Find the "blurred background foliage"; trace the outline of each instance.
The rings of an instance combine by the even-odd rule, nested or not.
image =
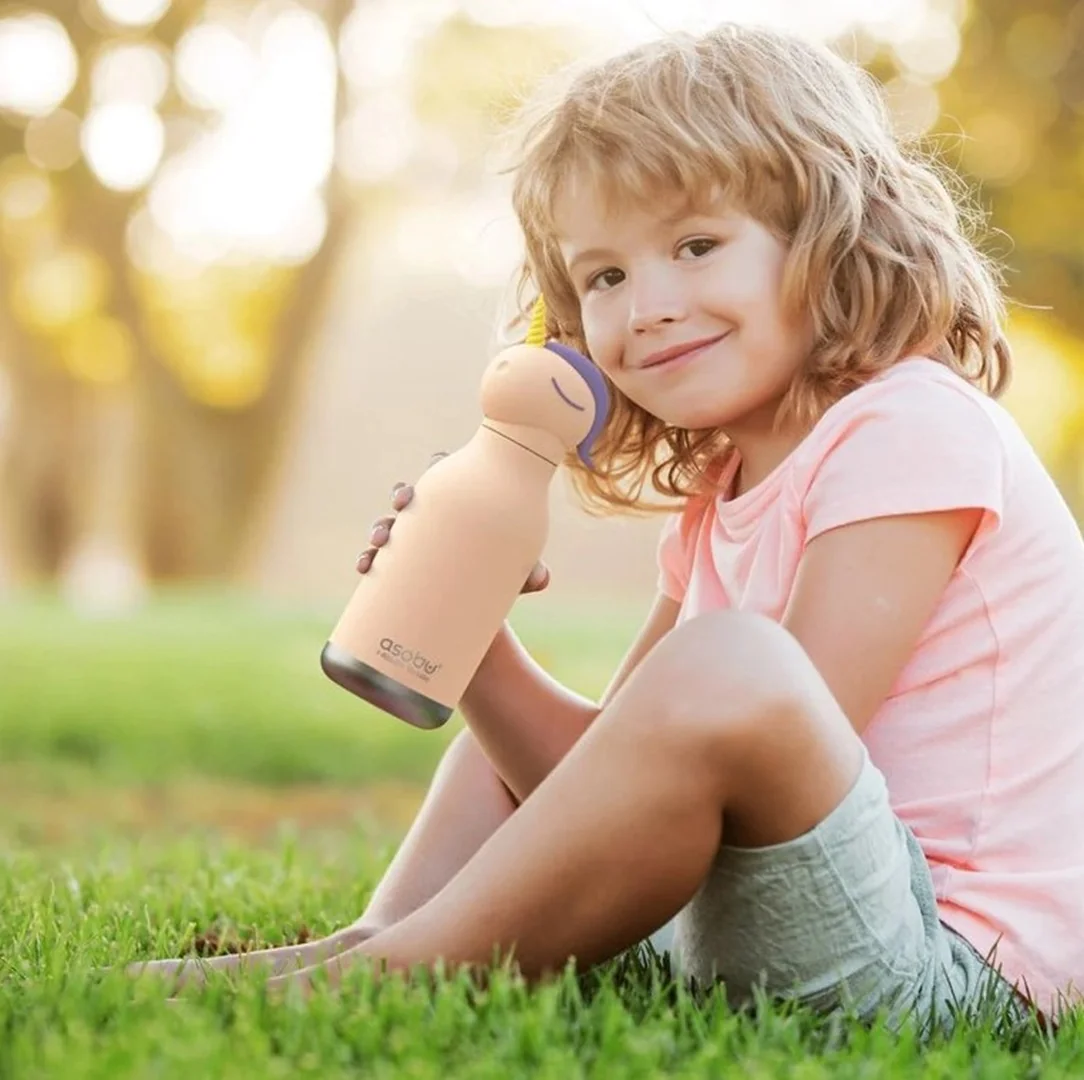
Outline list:
[[[659,23],[648,6],[441,0],[10,0],[0,6],[0,579],[9,586],[55,584],[75,595],[104,587],[134,597],[156,581],[230,580],[239,573],[307,376],[333,284],[350,244],[365,244],[410,200],[440,209],[452,195],[493,189],[492,139],[520,95],[556,64],[617,41],[616,31],[635,12]],[[883,79],[900,129],[923,140],[972,184],[994,230],[986,247],[1006,265],[1019,374],[1008,399],[1079,517],[1084,511],[1084,198],[1084,1],[940,0],[850,4],[838,0],[819,8],[816,30]],[[675,5],[670,25],[741,15],[740,4]],[[803,5],[747,5],[756,17],[813,18]]]

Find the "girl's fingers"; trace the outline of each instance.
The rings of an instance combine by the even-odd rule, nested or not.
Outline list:
[[[538,562],[532,569],[528,577],[524,587],[523,592],[535,592],[540,591],[545,588],[549,581],[549,569],[544,563]]]
[[[384,545],[387,541],[390,535],[391,528],[394,523],[394,516],[386,516],[374,522],[370,537],[370,545],[378,548]]]
[[[365,573],[371,567],[376,551],[387,543],[398,512],[405,508],[410,502],[414,493],[414,486],[401,481],[395,484],[392,489],[392,513],[379,518],[373,524],[370,536],[370,546],[356,557],[356,568],[359,573]],[[449,456],[447,452],[437,452],[430,457],[429,468],[443,457]]]

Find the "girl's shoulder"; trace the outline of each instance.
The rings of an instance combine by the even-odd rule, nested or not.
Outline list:
[[[1003,508],[1016,455],[1012,421],[991,398],[948,367],[930,358],[906,358],[832,405],[795,453],[788,478],[787,501],[810,535],[852,521],[894,515],[913,514],[964,507],[983,507],[997,517]]]
[[[1004,409],[984,392],[943,363],[922,355],[902,359],[862,386],[845,395],[827,409],[795,452],[795,465],[809,468],[847,443],[861,444],[862,454],[872,454],[871,464],[880,456],[907,452],[926,457],[944,444],[967,439],[991,449],[1003,442]]]
[[[970,416],[976,405],[981,412],[994,402],[992,398],[948,366],[932,358],[918,355],[901,359],[867,382],[844,396],[826,410],[817,426],[834,427],[871,412],[874,416],[919,413],[944,410]]]

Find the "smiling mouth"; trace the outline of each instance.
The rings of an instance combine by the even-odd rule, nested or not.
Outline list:
[[[691,356],[699,354],[718,344],[729,336],[730,330],[715,338],[708,339],[697,344],[692,345],[677,353],[641,366],[641,370],[650,370],[663,367],[686,360]]]

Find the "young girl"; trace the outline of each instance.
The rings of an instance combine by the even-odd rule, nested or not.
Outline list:
[[[552,681],[504,627],[462,702],[467,728],[453,742],[414,825],[360,920],[314,947],[271,951],[221,965],[268,964],[276,986],[307,985],[321,966],[334,981],[353,963],[488,965],[499,947],[530,977],[610,958],[674,920],[674,959],[700,983],[720,978],[735,1005],[759,987],[818,1008],[951,1020],[960,1009],[992,998],[1054,1014],[1084,982],[1084,551],[1078,529],[1044,469],[997,398],[1010,369],[994,272],[965,237],[957,210],[936,174],[897,145],[871,80],[827,50],[779,33],[729,26],[703,36],[674,35],[583,71],[528,118],[513,199],[526,239],[525,281],[548,302],[550,335],[585,352],[607,377],[615,403],[595,450],[596,471],[576,477],[585,499],[617,509],[643,502],[646,485],[684,501],[661,530],[659,593],[647,621],[600,702],[588,701]],[[363,573],[391,534],[393,517],[379,522],[358,567]]]

